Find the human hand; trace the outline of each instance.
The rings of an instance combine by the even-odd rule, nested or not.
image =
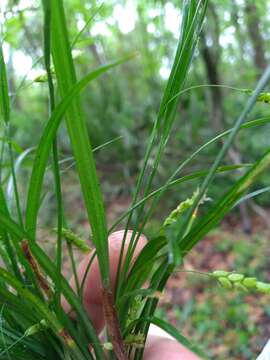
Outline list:
[[[150,327],[149,334],[146,343],[144,354],[144,360],[200,360],[200,358],[173,339],[156,333],[155,327]],[[95,258],[87,275],[85,283],[83,298],[85,308],[97,332],[101,332],[105,324],[104,320],[102,302],[102,285],[97,258]],[[113,288],[115,286],[117,270],[119,261],[119,257],[124,231],[119,231],[109,235],[109,246],[110,268],[111,282]],[[85,273],[87,266],[92,254],[90,254],[79,264],[78,273],[79,282],[81,283]],[[146,243],[146,238],[142,235],[139,240],[134,253],[133,260],[136,258]],[[124,256],[133,232],[129,231],[127,235],[124,252]],[[64,300],[63,305],[67,312],[69,308],[67,303]],[[71,286],[75,289],[75,284],[74,279],[71,279]]]

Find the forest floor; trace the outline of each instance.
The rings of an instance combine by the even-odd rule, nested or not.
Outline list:
[[[208,276],[183,271],[175,274],[168,282],[164,298],[159,309],[159,315],[167,318],[186,336],[200,346],[208,354],[210,359],[223,360],[233,359],[242,360],[255,359],[270,336],[270,323],[269,319],[270,311],[269,295],[255,294],[226,290]],[[194,249],[187,257],[184,264],[184,269],[202,272],[218,270],[236,271],[249,276],[255,276],[262,281],[270,282],[269,245],[270,235],[261,219],[254,217],[251,235],[246,235],[242,232],[241,227],[234,219],[224,222],[218,229],[213,231],[200,243]]]

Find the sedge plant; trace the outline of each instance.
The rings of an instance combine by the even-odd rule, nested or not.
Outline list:
[[[155,312],[162,292],[170,276],[181,267],[185,256],[236,205],[247,198],[270,189],[266,188],[247,194],[249,188],[270,164],[270,147],[252,164],[236,164],[224,166],[222,162],[239,131],[265,124],[270,121],[270,116],[246,122],[248,114],[262,95],[264,89],[270,77],[270,66],[265,72],[253,91],[247,94],[248,99],[233,127],[211,139],[180,162],[177,168],[160,188],[154,189],[154,179],[174,126],[179,102],[183,93],[192,90],[184,88],[207,9],[207,0],[184,0],[182,11],[181,30],[170,75],[162,97],[159,110],[150,135],[130,206],[111,227],[107,228],[104,202],[98,179],[93,148],[89,139],[85,115],[81,104],[80,93],[93,81],[111,69],[127,61],[132,61],[133,54],[94,69],[81,79],[77,79],[71,50],[77,38],[70,42],[63,0],[43,0],[40,4],[43,9],[43,56],[38,61],[43,62],[46,73],[42,79],[48,85],[49,117],[35,149],[30,150],[35,154],[27,191],[27,200],[24,207],[18,188],[15,158],[10,128],[12,123],[12,103],[9,93],[6,65],[2,49],[4,35],[1,41],[0,56],[0,102],[2,126],[4,133],[1,148],[0,217],[0,253],[3,265],[0,269],[0,359],[10,360],[33,359],[77,360],[90,359],[142,359],[149,327],[151,323],[163,329],[178,341],[204,357],[199,348],[182,335],[180,331],[165,321],[156,317]],[[62,197],[60,165],[58,150],[58,130],[61,123],[65,123],[70,141],[86,212],[91,230],[94,249],[88,268],[88,272],[95,257],[98,261],[102,283],[102,296],[106,327],[103,338],[97,334],[83,304],[82,298],[86,275],[80,284],[73,254],[73,245],[88,252],[88,245],[69,229]],[[136,260],[132,261],[136,245],[155,209],[168,189],[186,184],[194,179],[200,180],[201,184],[191,197],[183,202],[162,221],[158,233],[148,241]],[[54,262],[37,239],[39,212],[42,206],[44,177],[49,170],[53,172],[55,194],[57,205],[57,219]],[[198,214],[199,208],[207,199],[207,192],[216,175],[242,169],[243,173],[231,187],[210,205],[210,210],[203,215]],[[110,279],[108,237],[120,224],[125,227],[116,280],[116,287],[113,291]],[[210,145],[221,139],[223,144],[211,167],[185,175],[181,174],[186,165],[195,159],[198,154]],[[72,288],[62,273],[64,243],[67,243],[76,285]],[[70,305],[72,316],[63,309],[63,298]],[[15,198],[15,211],[11,211],[10,190]],[[6,185],[6,171],[11,180],[11,187]],[[127,243],[127,236],[129,228],[133,230],[131,238]],[[8,159],[8,170],[3,166],[4,159]]]

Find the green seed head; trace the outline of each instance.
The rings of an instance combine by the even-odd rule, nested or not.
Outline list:
[[[232,289],[233,287],[232,283],[227,279],[229,278],[223,277],[219,277],[218,280],[220,282],[221,286],[227,289]]]
[[[221,277],[227,277],[230,273],[226,271],[221,270],[217,270],[212,273],[213,276],[218,278]]]
[[[41,326],[45,327],[43,328],[48,328],[48,322],[44,319],[43,318],[40,322]]]
[[[255,289],[256,287],[257,281],[255,277],[246,277],[242,282],[242,283],[246,288],[251,289]]]
[[[269,284],[262,282],[257,282],[256,285],[257,290],[263,293],[270,293],[270,284]]]
[[[113,346],[111,342],[105,342],[107,343],[103,343],[103,347],[105,350],[112,351],[113,350]]]
[[[73,245],[83,252],[87,253],[91,251],[91,249],[88,245],[86,240],[80,237],[75,233],[69,229],[63,228],[62,229],[62,234],[64,238],[65,238],[67,242]],[[56,232],[57,232],[57,229],[52,229]]]
[[[230,281],[235,282],[239,282],[243,280],[244,279],[244,275],[242,274],[237,273],[233,273],[229,275],[228,278]]]
[[[239,282],[235,282],[234,284],[235,288],[236,288],[245,292],[248,292],[248,290],[243,284]]]
[[[270,102],[270,93],[268,92],[262,92],[262,94],[261,92],[257,98],[257,101],[262,102],[269,104]]]
[[[27,329],[26,330],[24,334],[25,337],[31,336],[37,333],[41,330],[41,326],[39,322],[38,324],[35,324],[31,326]]]

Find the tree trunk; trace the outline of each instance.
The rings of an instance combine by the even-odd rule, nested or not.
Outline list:
[[[267,63],[265,58],[264,41],[260,31],[260,20],[256,3],[254,0],[245,0],[245,8],[246,22],[247,28],[254,53],[254,63],[258,71],[258,77],[265,70]]]
[[[218,87],[210,88],[211,97],[212,115],[212,120],[213,128],[215,132],[221,132],[224,128],[225,122],[225,118],[223,104],[223,93],[222,88]],[[211,48],[207,46],[206,38],[204,33],[202,33],[202,56],[206,70],[208,80],[210,84],[221,84],[221,81],[218,69],[218,62]],[[251,224],[250,219],[248,213],[247,203],[241,203],[239,206],[242,225],[243,231],[248,234],[251,233]],[[228,155],[231,160],[235,164],[241,163],[241,155],[236,146],[230,148]],[[241,175],[242,173],[240,170],[239,172]]]
[[[224,116],[222,100],[223,95],[222,93],[222,89],[218,87],[210,89],[212,110],[211,113],[213,128],[215,132],[219,132],[223,128],[224,120]],[[221,84],[220,80],[216,60],[206,42],[206,38],[204,33],[202,33],[202,56],[206,70],[208,80],[210,84]]]
[[[239,15],[238,10],[239,6],[237,5],[236,0],[231,0],[231,20],[233,25],[235,29],[235,33],[237,41],[239,46],[239,50],[238,53],[240,61],[244,62],[244,58],[245,44],[245,39],[241,28],[239,24]]]

